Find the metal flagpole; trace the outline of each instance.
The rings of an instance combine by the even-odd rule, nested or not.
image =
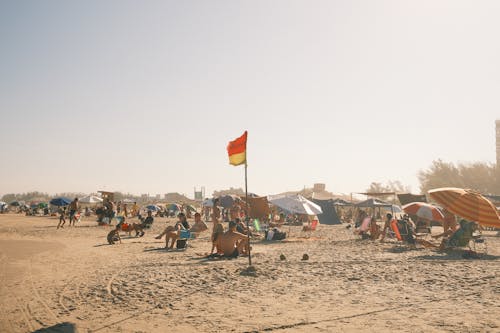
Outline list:
[[[249,219],[248,210],[249,205],[248,200],[247,177],[247,163],[245,159],[245,199],[246,203],[245,208],[245,214],[247,230],[248,253],[249,265],[249,266],[253,266],[252,265],[251,261],[250,238]]]

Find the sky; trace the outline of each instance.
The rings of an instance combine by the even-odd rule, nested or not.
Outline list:
[[[32,191],[89,193],[102,189],[140,194],[178,192],[192,196],[194,187],[204,186],[208,196],[215,190],[244,186],[244,168],[228,165],[226,144],[248,130],[248,191],[263,195],[310,187],[315,183],[326,183],[327,189],[336,193],[363,192],[371,182],[398,180],[419,193],[417,173],[437,159],[453,162],[495,162],[495,119],[500,119],[500,19],[500,1],[423,0],[419,1],[221,1],[0,1],[0,141],[3,147],[0,162],[0,194]]]

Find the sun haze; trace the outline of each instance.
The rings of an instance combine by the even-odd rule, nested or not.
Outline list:
[[[52,193],[68,191],[92,192],[102,188],[137,193],[163,193],[175,191],[191,194],[194,186],[206,186],[208,194],[217,189],[243,186],[243,168],[229,166],[225,145],[248,129],[248,157],[249,191],[265,195],[299,188],[317,182],[327,183],[328,189],[338,193],[364,190],[373,181],[399,180],[418,192],[416,173],[438,158],[448,161],[495,161],[495,119],[500,119],[500,86],[499,1],[251,1],[152,1],[20,2],[0,3],[0,137],[2,144],[0,194],[38,190]]]

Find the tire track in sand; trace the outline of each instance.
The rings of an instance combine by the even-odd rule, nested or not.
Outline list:
[[[55,322],[52,324],[56,324],[60,322],[60,318],[53,311],[44,300],[41,296],[37,289],[35,287],[33,276],[33,269],[32,260],[30,260],[29,264],[28,273],[28,277],[30,281],[32,291],[33,291],[32,295],[34,296],[34,300],[41,304],[43,308],[45,308],[46,312],[52,317]]]
[[[7,279],[5,273],[7,270],[7,258],[4,254],[0,257],[0,261],[2,269],[0,271],[0,295],[6,295],[9,290],[7,287]],[[6,332],[15,332],[16,330],[13,325],[11,320],[7,320],[7,314],[9,313],[5,307],[8,302],[3,301],[0,307],[0,313],[3,319],[1,324],[6,325]],[[22,308],[19,308],[21,315],[22,319],[31,331],[33,330],[32,327],[27,319],[26,314],[24,313]],[[14,305],[15,309],[18,302],[17,301],[17,297]]]

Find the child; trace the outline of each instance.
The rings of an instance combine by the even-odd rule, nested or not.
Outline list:
[[[121,239],[119,235],[120,227],[118,224],[113,230],[109,232],[107,236],[107,240],[110,245],[112,245],[117,241],[119,241],[121,245]]]
[[[65,217],[65,208],[62,207],[60,208],[59,209],[60,218],[59,216],[59,222],[57,226],[57,229],[61,228],[59,227],[63,228],[63,227],[66,222]]]

